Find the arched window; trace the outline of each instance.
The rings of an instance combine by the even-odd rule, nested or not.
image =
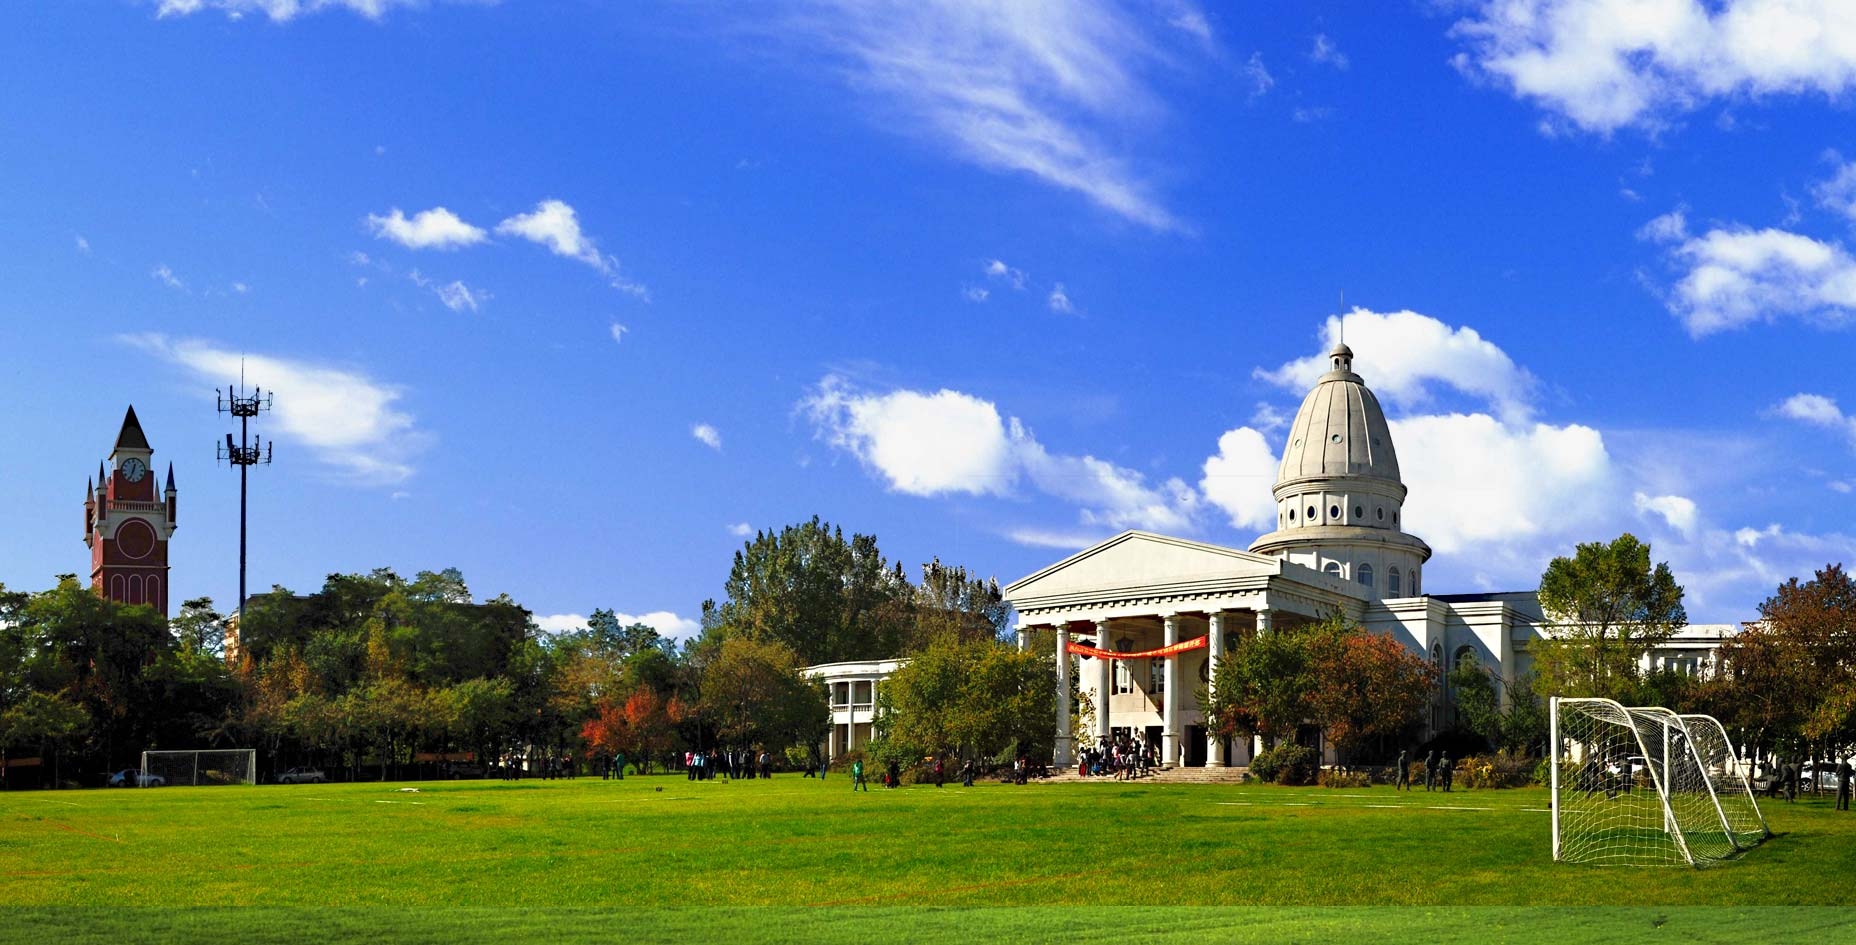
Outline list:
[[[1340,563],[1336,561],[1328,561],[1322,568],[1323,573],[1338,578],[1342,576],[1342,571]]]
[[[1401,577],[1400,570],[1396,567],[1391,567],[1388,572],[1388,595],[1395,598],[1402,595],[1401,584]]]
[[[1453,668],[1460,669],[1479,666],[1479,659],[1474,648],[1468,645],[1459,647],[1455,652],[1453,660]]]
[[[1358,568],[1357,577],[1359,583],[1368,588],[1374,588],[1374,573],[1370,564],[1363,564]]]
[[[160,580],[158,576],[151,575],[146,579],[145,592],[145,602],[151,606],[158,608],[162,607],[160,592]]]

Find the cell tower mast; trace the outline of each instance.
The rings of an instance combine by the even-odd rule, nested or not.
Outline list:
[[[224,390],[216,389],[217,412],[238,418],[240,422],[239,440],[235,443],[231,433],[226,434],[224,443],[218,445],[218,459],[238,469],[240,478],[239,566],[238,612],[241,618],[246,599],[248,470],[251,466],[272,463],[272,444],[264,443],[261,437],[249,436],[249,423],[252,418],[272,407],[271,395],[254,386],[248,394],[244,388],[244,371],[241,361],[241,377],[236,387],[229,385]]]

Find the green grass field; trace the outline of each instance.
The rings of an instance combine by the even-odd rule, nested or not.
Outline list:
[[[198,941],[231,933],[239,941],[524,941],[545,930],[550,941],[768,941],[967,940],[992,934],[1015,941],[1142,940],[1295,942],[1379,935],[1444,942],[1620,940],[1626,929],[1665,941],[1742,943],[1795,933],[1820,941],[1856,941],[1856,818],[1820,801],[1763,805],[1777,837],[1736,861],[1704,869],[1571,867],[1549,861],[1544,790],[1434,794],[1225,785],[1087,784],[879,789],[853,795],[847,778],[816,781],[789,775],[771,781],[690,783],[678,777],[559,781],[429,783],[408,794],[397,783],[0,794],[0,941]]]

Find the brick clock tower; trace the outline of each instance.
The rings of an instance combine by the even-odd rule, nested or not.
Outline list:
[[[168,543],[176,527],[176,492],[172,464],[168,466],[164,489],[159,489],[151,463],[152,451],[132,406],[128,410],[107,466],[100,464],[95,483],[86,487],[84,543],[91,549],[91,579],[93,590],[104,599],[127,604],[145,604],[167,615],[169,584]]]

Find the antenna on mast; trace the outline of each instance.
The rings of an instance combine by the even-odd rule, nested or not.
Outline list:
[[[248,471],[251,466],[272,463],[271,444],[263,442],[261,437],[250,437],[248,428],[251,418],[272,408],[272,395],[256,387],[247,392],[245,388],[245,365],[242,357],[240,379],[236,388],[229,386],[222,391],[216,389],[216,407],[218,411],[240,419],[239,439],[235,444],[231,433],[227,433],[224,444],[219,445],[217,458],[238,469],[240,476],[239,596],[239,613],[241,617],[246,600],[247,518]]]

